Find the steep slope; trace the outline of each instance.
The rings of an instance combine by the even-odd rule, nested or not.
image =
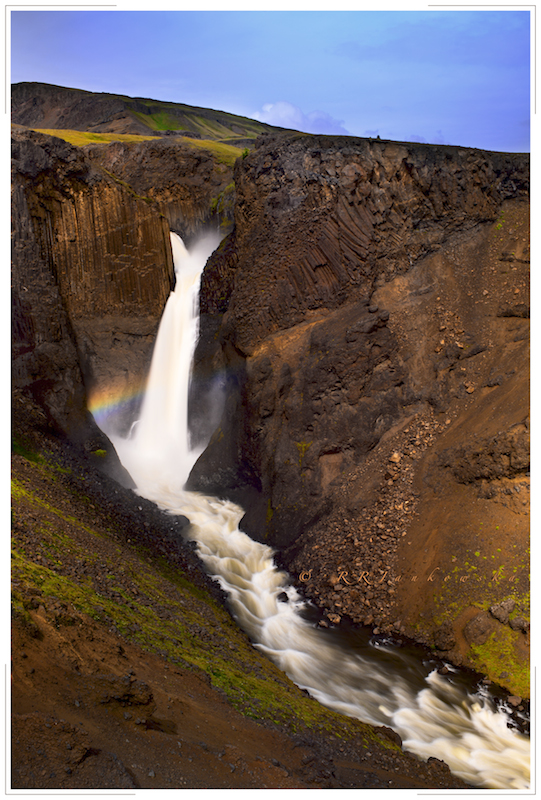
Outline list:
[[[73,129],[83,131],[149,135],[167,131],[181,132],[188,136],[213,140],[230,140],[245,146],[244,140],[254,140],[261,133],[279,129],[250,119],[225,112],[144,98],[133,98],[122,95],[89,92],[83,90],[32,82],[12,84],[11,91],[12,122],[32,128],[47,129]]]
[[[242,502],[247,511],[244,524],[251,535],[274,544],[306,593],[327,609],[331,623],[345,616],[357,622],[409,634],[510,684],[521,694],[528,693],[528,430],[528,352],[529,304],[528,157],[456,148],[290,134],[260,139],[258,148],[236,165],[236,229],[208,265],[202,283],[202,331],[199,372],[220,367],[230,376],[230,396],[222,424],[189,480],[191,487],[221,493]],[[488,610],[511,596],[514,602],[515,627],[500,623]],[[469,624],[480,616],[481,634]]]

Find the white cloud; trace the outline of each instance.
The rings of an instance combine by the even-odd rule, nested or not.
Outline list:
[[[308,133],[339,135],[351,135],[342,125],[343,120],[336,120],[326,112],[317,110],[306,114],[298,107],[286,101],[265,104],[261,110],[250,115],[257,120],[275,126],[297,130]]]

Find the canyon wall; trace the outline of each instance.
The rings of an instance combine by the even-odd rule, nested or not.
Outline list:
[[[12,205],[13,374],[15,388],[31,390],[58,426],[73,437],[86,417],[86,397],[96,392],[119,396],[145,377],[160,316],[174,279],[168,225],[153,204],[138,196],[131,190],[92,165],[79,149],[59,139],[30,132],[13,134]]]
[[[169,231],[176,231],[188,242],[206,230],[225,234],[232,228],[232,169],[208,150],[192,148],[177,138],[138,142],[123,142],[75,147],[58,138],[20,129],[12,135],[13,345],[14,387],[31,389],[59,427],[73,437],[87,418],[86,405],[107,411],[109,423],[124,432],[136,416],[162,311],[174,281]]]
[[[331,623],[343,617],[422,640],[472,664],[472,648],[504,630],[488,609],[512,591],[518,604],[528,586],[528,342],[529,308],[528,157],[461,148],[301,135],[260,138],[257,149],[236,165],[236,229],[207,265],[202,284],[202,333],[197,362],[200,373],[220,368],[229,376],[229,397],[223,421],[190,478],[189,486],[232,497],[247,509],[243,525],[255,537],[274,545],[306,594],[327,610]],[[481,636],[467,628],[482,605]],[[520,662],[525,629],[513,635]]]
[[[206,229],[214,230],[221,227],[224,235],[232,229],[232,202],[227,205],[227,197],[232,198],[232,192],[228,191],[224,202],[224,192],[232,182],[232,169],[208,150],[191,146],[178,137],[139,142],[112,142],[107,145],[100,144],[88,145],[83,148],[86,155],[93,163],[127,184],[138,194],[153,200],[161,214],[166,218],[171,229],[180,235],[189,246],[192,239]],[[220,215],[219,199],[226,204],[225,212]]]

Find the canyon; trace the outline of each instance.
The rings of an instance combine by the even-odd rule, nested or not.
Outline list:
[[[169,229],[189,242],[209,230],[219,230],[222,241],[202,273],[200,333],[192,386],[194,428],[202,427],[217,375],[223,386],[223,414],[208,446],[192,471],[187,487],[237,501],[246,511],[241,527],[253,538],[271,545],[298,588],[324,612],[320,626],[359,625],[426,645],[435,657],[476,670],[511,692],[518,706],[529,694],[529,157],[463,148],[265,131],[230,167],[210,148],[195,148],[185,136],[73,146],[59,138],[16,126],[13,133],[13,378],[15,435],[25,453],[36,448],[36,435],[76,453],[94,470],[92,483],[103,473],[129,495],[130,479],[87,409],[94,403],[130,396],[114,420],[124,433],[135,419],[161,313],[174,280]],[[19,116],[17,124],[43,128],[42,121]]]

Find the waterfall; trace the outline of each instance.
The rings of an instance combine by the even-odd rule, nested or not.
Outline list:
[[[193,450],[190,446],[188,426],[188,393],[192,360],[199,329],[199,313],[198,304],[201,273],[206,261],[219,242],[218,235],[210,235],[201,240],[190,253],[178,235],[171,233],[171,240],[175,270],[175,286],[168,299],[160,323],[139,419],[133,424],[128,439],[124,439],[110,430],[105,430],[113,442],[120,458],[142,494],[151,491],[149,483],[156,481],[158,486],[167,485],[170,492],[180,492],[192,467],[204,448]]]
[[[529,738],[508,726],[508,717],[485,692],[467,692],[452,669],[445,676],[384,641],[361,648],[344,649],[330,631],[320,629],[306,619],[305,604],[284,573],[275,567],[272,548],[253,541],[238,528],[244,510],[231,502],[184,491],[183,486],[199,453],[190,450],[187,419],[187,401],[191,361],[197,338],[197,294],[200,276],[207,258],[217,242],[206,242],[189,254],[179,238],[171,234],[177,280],[175,289],[168,301],[158,333],[141,416],[127,440],[109,434],[126,469],[130,472],[140,493],[171,514],[183,514],[192,522],[187,536],[196,542],[200,558],[228,595],[232,613],[254,643],[295,682],[323,704],[349,716],[372,724],[390,726],[400,734],[404,748],[427,760],[431,756],[444,760],[455,774],[476,787],[526,791],[529,786]]]

